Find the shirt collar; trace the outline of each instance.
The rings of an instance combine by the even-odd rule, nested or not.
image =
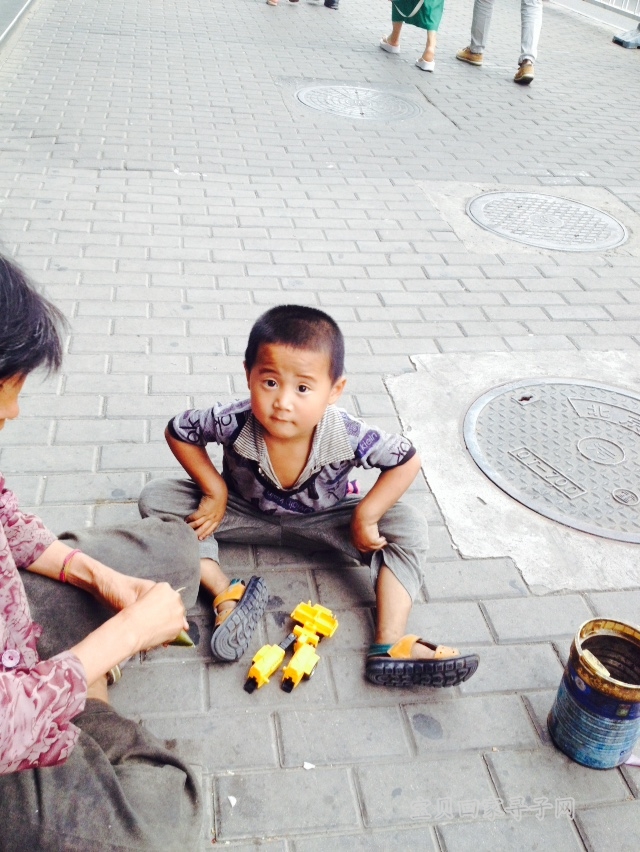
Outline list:
[[[355,458],[340,411],[333,405],[329,405],[315,430],[310,454],[306,464],[297,481],[290,489],[284,489],[272,467],[264,437],[262,426],[251,413],[233,445],[238,454],[257,463],[261,472],[277,489],[290,491],[295,490],[311,476],[327,465]]]

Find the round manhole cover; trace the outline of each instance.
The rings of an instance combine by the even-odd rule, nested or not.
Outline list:
[[[416,104],[397,95],[366,88],[340,85],[320,85],[303,88],[297,92],[296,96],[300,102],[314,109],[353,119],[364,120],[395,121],[414,117],[422,112]]]
[[[464,423],[464,440],[475,462],[492,481],[513,498],[541,515],[582,531],[627,542],[640,542],[640,395],[588,381],[552,379],[527,379],[493,388],[475,401],[467,413]]]
[[[617,247],[627,240],[627,231],[621,223],[608,214],[581,203],[537,193],[497,191],[483,194],[471,200],[467,206],[468,215],[480,226],[503,237],[533,246],[562,251],[600,251]]]

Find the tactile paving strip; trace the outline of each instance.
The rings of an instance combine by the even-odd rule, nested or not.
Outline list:
[[[610,215],[587,205],[569,200],[537,193],[496,191],[481,195],[471,200],[467,206],[467,213],[478,225],[496,234],[531,246],[564,251],[600,251],[617,247],[627,240],[627,231],[621,223]]]
[[[507,494],[539,514],[584,532],[628,542],[640,542],[640,396],[625,390],[589,382],[551,378],[547,379],[526,379],[491,389],[472,404],[464,420],[464,439],[471,456],[484,473]]]
[[[394,94],[366,88],[341,85],[317,85],[303,88],[296,93],[297,99],[306,106],[335,115],[358,120],[396,121],[412,118],[422,113],[420,108],[411,101]]]

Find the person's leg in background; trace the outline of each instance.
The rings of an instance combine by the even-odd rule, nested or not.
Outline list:
[[[543,8],[542,0],[521,0],[521,53],[519,59],[519,67],[513,80],[522,85],[528,85],[534,80],[534,66],[537,56],[539,38],[541,32]]]

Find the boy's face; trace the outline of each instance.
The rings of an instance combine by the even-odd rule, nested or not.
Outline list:
[[[289,347],[281,344],[264,344],[259,347],[257,360],[250,372],[245,368],[251,399],[252,412],[265,430],[272,438],[291,440],[310,437],[329,404],[333,403],[340,397],[346,382],[344,376],[333,383],[330,376],[330,358],[327,353]]]

